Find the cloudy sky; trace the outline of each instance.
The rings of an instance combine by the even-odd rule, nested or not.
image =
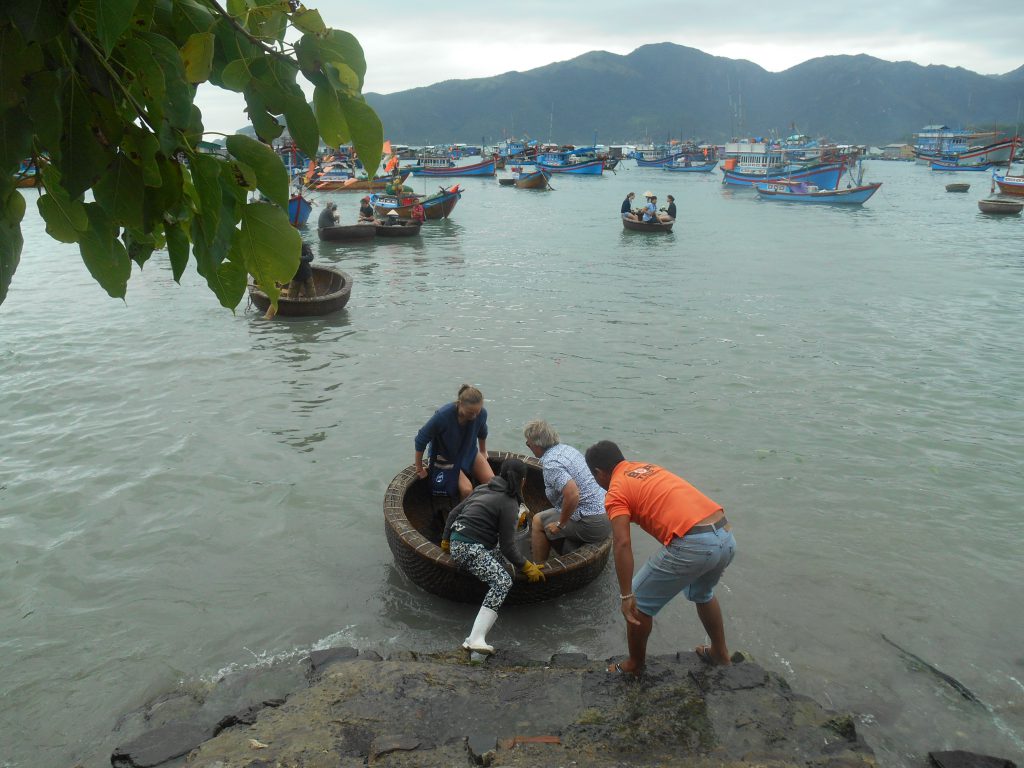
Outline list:
[[[955,0],[917,0],[908,4],[865,0],[855,3],[820,0],[815,4],[791,2],[736,4],[737,10],[684,0],[669,3],[632,5],[604,0],[563,0],[561,4],[523,0],[507,4],[507,10],[477,2],[407,3],[400,0],[384,7],[332,0],[306,0],[307,6],[318,9],[328,26],[349,31],[360,40],[368,61],[364,92],[390,93],[449,80],[491,76],[510,71],[523,71],[599,49],[623,55],[647,43],[672,42],[719,56],[752,61],[770,71],[780,71],[817,56],[865,53],[885,60],[958,66],[984,74],[1002,74],[1024,65],[1020,42],[1024,5],[1019,0],[987,6],[984,12],[974,12]],[[241,97],[208,86],[201,89],[197,100],[208,130],[231,132],[246,124]],[[386,8],[388,13],[371,13],[370,8]]]

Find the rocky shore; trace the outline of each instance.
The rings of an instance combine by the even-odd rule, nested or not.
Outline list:
[[[850,715],[828,711],[809,698],[792,691],[783,679],[740,655],[730,667],[710,667],[689,651],[650,658],[647,671],[640,679],[606,672],[606,663],[578,654],[560,654],[542,662],[502,650],[483,662],[472,662],[464,650],[443,654],[395,653],[385,660],[375,653],[342,648],[314,652],[300,662],[231,676],[206,691],[184,691],[158,699],[122,718],[110,762],[116,768],[187,765],[199,768],[236,768],[372,766],[597,766],[683,766],[705,768],[742,764],[860,768],[876,765],[872,752],[861,738]]]

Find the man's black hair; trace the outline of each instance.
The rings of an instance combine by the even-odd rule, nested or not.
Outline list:
[[[625,460],[621,450],[615,442],[604,440],[596,443],[586,450],[585,457],[586,462],[591,471],[599,469],[611,472],[618,463]]]

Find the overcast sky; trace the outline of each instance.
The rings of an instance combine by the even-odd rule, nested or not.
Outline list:
[[[353,33],[363,45],[367,62],[364,92],[390,93],[453,79],[487,77],[510,71],[523,71],[597,50],[626,54],[646,43],[672,42],[728,58],[749,60],[771,71],[781,71],[812,58],[829,55],[865,53],[885,60],[958,66],[984,74],[1002,74],[1024,65],[1020,44],[1024,7],[1020,0],[987,5],[984,11],[973,11],[960,0],[916,0],[910,4],[863,0],[857,4],[822,0],[815,4],[789,2],[736,4],[737,10],[684,0],[670,3],[633,5],[605,0],[564,0],[560,3],[520,0],[500,10],[478,2],[410,3],[398,1],[386,6],[369,6],[336,0],[307,0],[307,6],[318,9],[327,25]],[[247,123],[242,97],[205,85],[196,97],[208,130],[231,133]]]

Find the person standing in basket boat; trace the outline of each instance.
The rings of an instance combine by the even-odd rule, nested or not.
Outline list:
[[[668,203],[667,208],[661,209],[665,214],[659,216],[660,221],[665,222],[673,222],[676,217],[677,209],[672,195],[667,196]]]
[[[495,476],[487,460],[486,446],[487,428],[487,412],[483,405],[483,394],[476,388],[464,383],[458,393],[457,400],[440,407],[415,436],[414,468],[421,479],[429,476],[432,493],[457,500],[466,498],[473,489],[472,477],[480,485],[488,482]],[[429,443],[432,449],[428,468],[423,465],[423,454]]]
[[[441,547],[464,569],[489,586],[470,633],[461,646],[466,649],[489,654],[495,649],[486,642],[486,635],[496,621],[497,613],[512,587],[513,580],[503,564],[491,551],[499,544],[503,555],[528,577],[531,583],[546,579],[539,566],[524,558],[515,545],[515,533],[527,470],[526,464],[519,459],[509,458],[502,463],[497,477],[492,477],[487,484],[476,487],[468,497],[453,508],[449,514],[442,536]]]
[[[636,193],[629,192],[623,201],[621,207],[621,214],[623,219],[634,220],[638,220],[632,209],[632,203]]]
[[[422,204],[418,200],[411,211],[411,220],[416,223],[422,224],[426,219],[425,210]]]
[[[281,291],[281,296],[289,298],[299,298],[304,295],[312,299],[316,294],[311,263],[314,257],[313,251],[308,243],[302,242],[299,265],[296,272],[288,286]],[[276,308],[272,304],[265,314],[263,319],[273,319],[276,315]]]
[[[326,228],[335,226],[338,222],[337,207],[336,203],[332,202],[328,202],[319,216],[318,221],[318,228]]]
[[[611,526],[604,507],[605,491],[597,483],[586,464],[583,454],[573,447],[559,442],[559,434],[544,420],[532,420],[525,425],[524,432],[527,447],[541,462],[546,496],[552,507],[537,514],[533,519],[531,535],[532,553],[535,561],[540,562],[546,560],[552,547],[560,554],[565,554],[587,543],[599,543],[611,536]]]
[[[607,490],[605,504],[612,528],[615,567],[620,590],[621,611],[627,623],[628,660],[610,666],[608,671],[639,674],[645,666],[647,644],[657,612],[681,591],[696,607],[698,616],[710,640],[710,645],[697,646],[694,650],[701,660],[713,665],[728,665],[730,661],[721,610],[713,589],[734,557],[736,543],[722,507],[684,480],[661,467],[650,463],[626,461],[619,447],[611,441],[600,441],[586,451],[586,461],[600,486]],[[663,548],[653,556],[633,576],[634,560],[630,536],[631,521],[663,543]]]

